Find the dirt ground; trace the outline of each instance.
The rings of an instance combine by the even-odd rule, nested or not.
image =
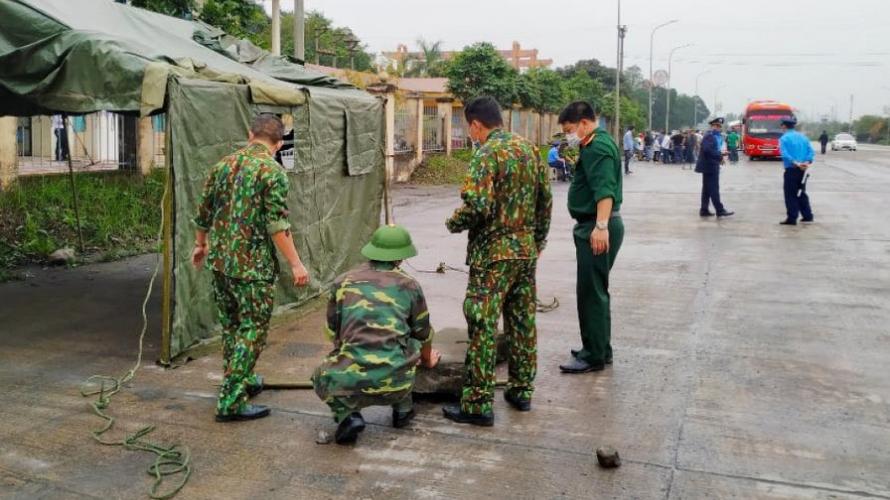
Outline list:
[[[170,371],[157,367],[158,311],[156,293],[149,310],[151,320],[144,367],[111,406],[121,431],[157,423],[153,440],[184,443],[192,451],[193,477],[177,498],[533,499],[568,498],[890,498],[890,233],[884,210],[890,189],[890,150],[877,148],[823,156],[809,187],[818,224],[788,228],[776,225],[783,215],[780,163],[747,161],[723,170],[723,199],[738,215],[723,221],[697,217],[699,177],[687,170],[638,164],[625,182],[624,217],[628,232],[612,276],[615,365],[601,374],[560,375],[557,366],[579,342],[574,305],[575,264],[564,184],[556,184],[554,218],[549,245],[539,265],[539,297],[546,302],[558,297],[561,307],[539,317],[539,371],[532,413],[512,412],[497,393],[494,428],[460,427],[442,419],[439,403],[419,402],[417,419],[409,429],[393,430],[386,407],[364,412],[370,425],[355,446],[317,445],[317,431],[335,429],[326,408],[311,391],[266,391],[256,399],[274,409],[271,417],[255,422],[220,424],[213,422],[216,384],[221,380],[219,354],[209,354]],[[120,374],[132,364],[140,321],[139,308],[155,256],[143,256],[120,262],[69,269],[34,270],[29,279],[0,286],[0,498],[147,498],[149,454],[97,445],[88,432],[101,424],[77,390],[90,373]],[[455,188],[405,187],[394,192],[396,220],[410,228],[421,253],[405,268],[423,283],[436,329],[464,328],[460,306],[467,275],[460,272],[430,273],[441,262],[462,269],[465,237],[448,235],[441,222],[459,202]],[[305,380],[326,350],[322,332],[323,310],[317,307],[276,321],[259,368],[268,378]],[[597,468],[594,449],[606,444],[617,447],[625,464],[615,471]]]

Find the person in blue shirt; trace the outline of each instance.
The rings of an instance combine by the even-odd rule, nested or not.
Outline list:
[[[635,151],[636,145],[634,134],[634,126],[632,125],[628,127],[626,132],[623,137],[624,167],[625,175],[633,173],[632,172],[629,167],[630,163]]]
[[[779,145],[784,167],[784,194],[787,216],[780,224],[785,225],[796,225],[800,215],[802,222],[813,222],[814,218],[806,190],[806,170],[812,163],[814,159],[814,151],[809,139],[801,133],[795,130],[796,118],[791,116],[781,119],[781,126],[784,132],[779,141]]]
[[[555,170],[557,174],[557,180],[562,181],[566,181],[571,179],[571,165],[560,153],[560,141],[554,141],[548,153],[547,161],[549,166]]]
[[[719,184],[719,175],[721,166],[723,162],[722,147],[723,142],[722,129],[724,120],[721,116],[709,122],[711,129],[702,140],[699,156],[694,171],[702,174],[702,188],[700,212],[700,216],[705,217],[716,215],[709,210],[709,204],[713,204],[717,217],[728,217],[735,213],[725,208],[720,199]]]

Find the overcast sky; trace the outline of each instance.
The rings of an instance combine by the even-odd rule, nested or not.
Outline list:
[[[654,69],[666,69],[669,50],[688,43],[694,46],[674,52],[672,86],[687,94],[694,94],[696,77],[704,71],[699,80],[699,94],[713,109],[716,93],[724,112],[741,112],[749,99],[778,99],[796,106],[804,116],[836,114],[842,120],[850,114],[850,94],[854,94],[853,115],[882,114],[890,102],[890,0],[762,0],[726,1],[674,0],[670,1],[622,0],[622,24],[629,26],[625,46],[625,66],[639,65],[648,77],[650,31],[658,24],[677,18],[679,22],[661,29],[655,34]],[[349,26],[371,51],[393,50],[399,42],[414,47],[416,38],[443,42],[445,50],[457,50],[477,41],[491,41],[499,48],[508,48],[515,39],[525,48],[538,48],[540,57],[553,59],[556,67],[570,64],[580,59],[594,58],[615,67],[617,0],[437,0],[305,0],[307,10],[320,10],[336,24]],[[292,0],[281,0],[283,10],[293,10]]]

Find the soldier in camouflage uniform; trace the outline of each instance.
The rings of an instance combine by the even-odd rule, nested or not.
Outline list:
[[[340,444],[354,442],[366,425],[360,412],[364,407],[384,405],[393,407],[393,427],[405,427],[414,415],[411,396],[418,362],[431,369],[438,361],[438,354],[431,349],[431,330],[428,311],[421,287],[414,279],[399,269],[399,261],[417,255],[407,230],[397,226],[386,226],[378,229],[361,252],[370,261],[343,275],[334,283],[328,305],[326,334],[333,342],[334,348],[317,369],[312,378],[316,393],[331,409],[338,426],[334,439]]]
[[[466,356],[466,367],[460,405],[445,406],[445,417],[457,422],[488,426],[493,425],[492,403],[494,394],[496,353],[495,338],[499,318],[503,312],[505,332],[509,348],[509,380],[505,395],[507,402],[520,411],[529,411],[536,369],[536,291],[535,276],[537,259],[544,246],[549,229],[552,205],[548,168],[540,159],[537,148],[527,140],[501,129],[502,119],[498,103],[490,97],[481,97],[470,102],[465,110],[471,138],[482,144],[472,158],[462,192],[463,205],[446,222],[447,229],[454,233],[469,230],[467,265],[471,267],[464,309],[470,341]]]
[[[196,219],[196,245],[192,255],[193,264],[199,268],[206,259],[206,265],[213,273],[213,288],[223,332],[224,379],[219,394],[216,417],[218,421],[245,420],[267,416],[270,410],[265,406],[248,404],[248,399],[262,390],[261,380],[254,372],[256,361],[264,346],[273,307],[274,287],[279,267],[275,252],[276,246],[290,264],[295,286],[305,286],[308,282],[308,275],[297,253],[291,235],[286,202],[288,187],[288,177],[272,156],[282,145],[283,124],[275,115],[258,115],[251,126],[247,146],[224,158],[213,167],[206,182]]]

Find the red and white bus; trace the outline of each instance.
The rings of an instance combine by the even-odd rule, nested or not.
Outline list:
[[[780,157],[779,140],[782,134],[780,119],[793,115],[793,108],[788,104],[770,100],[752,101],[746,108],[743,121],[742,147],[745,154],[751,159]]]

